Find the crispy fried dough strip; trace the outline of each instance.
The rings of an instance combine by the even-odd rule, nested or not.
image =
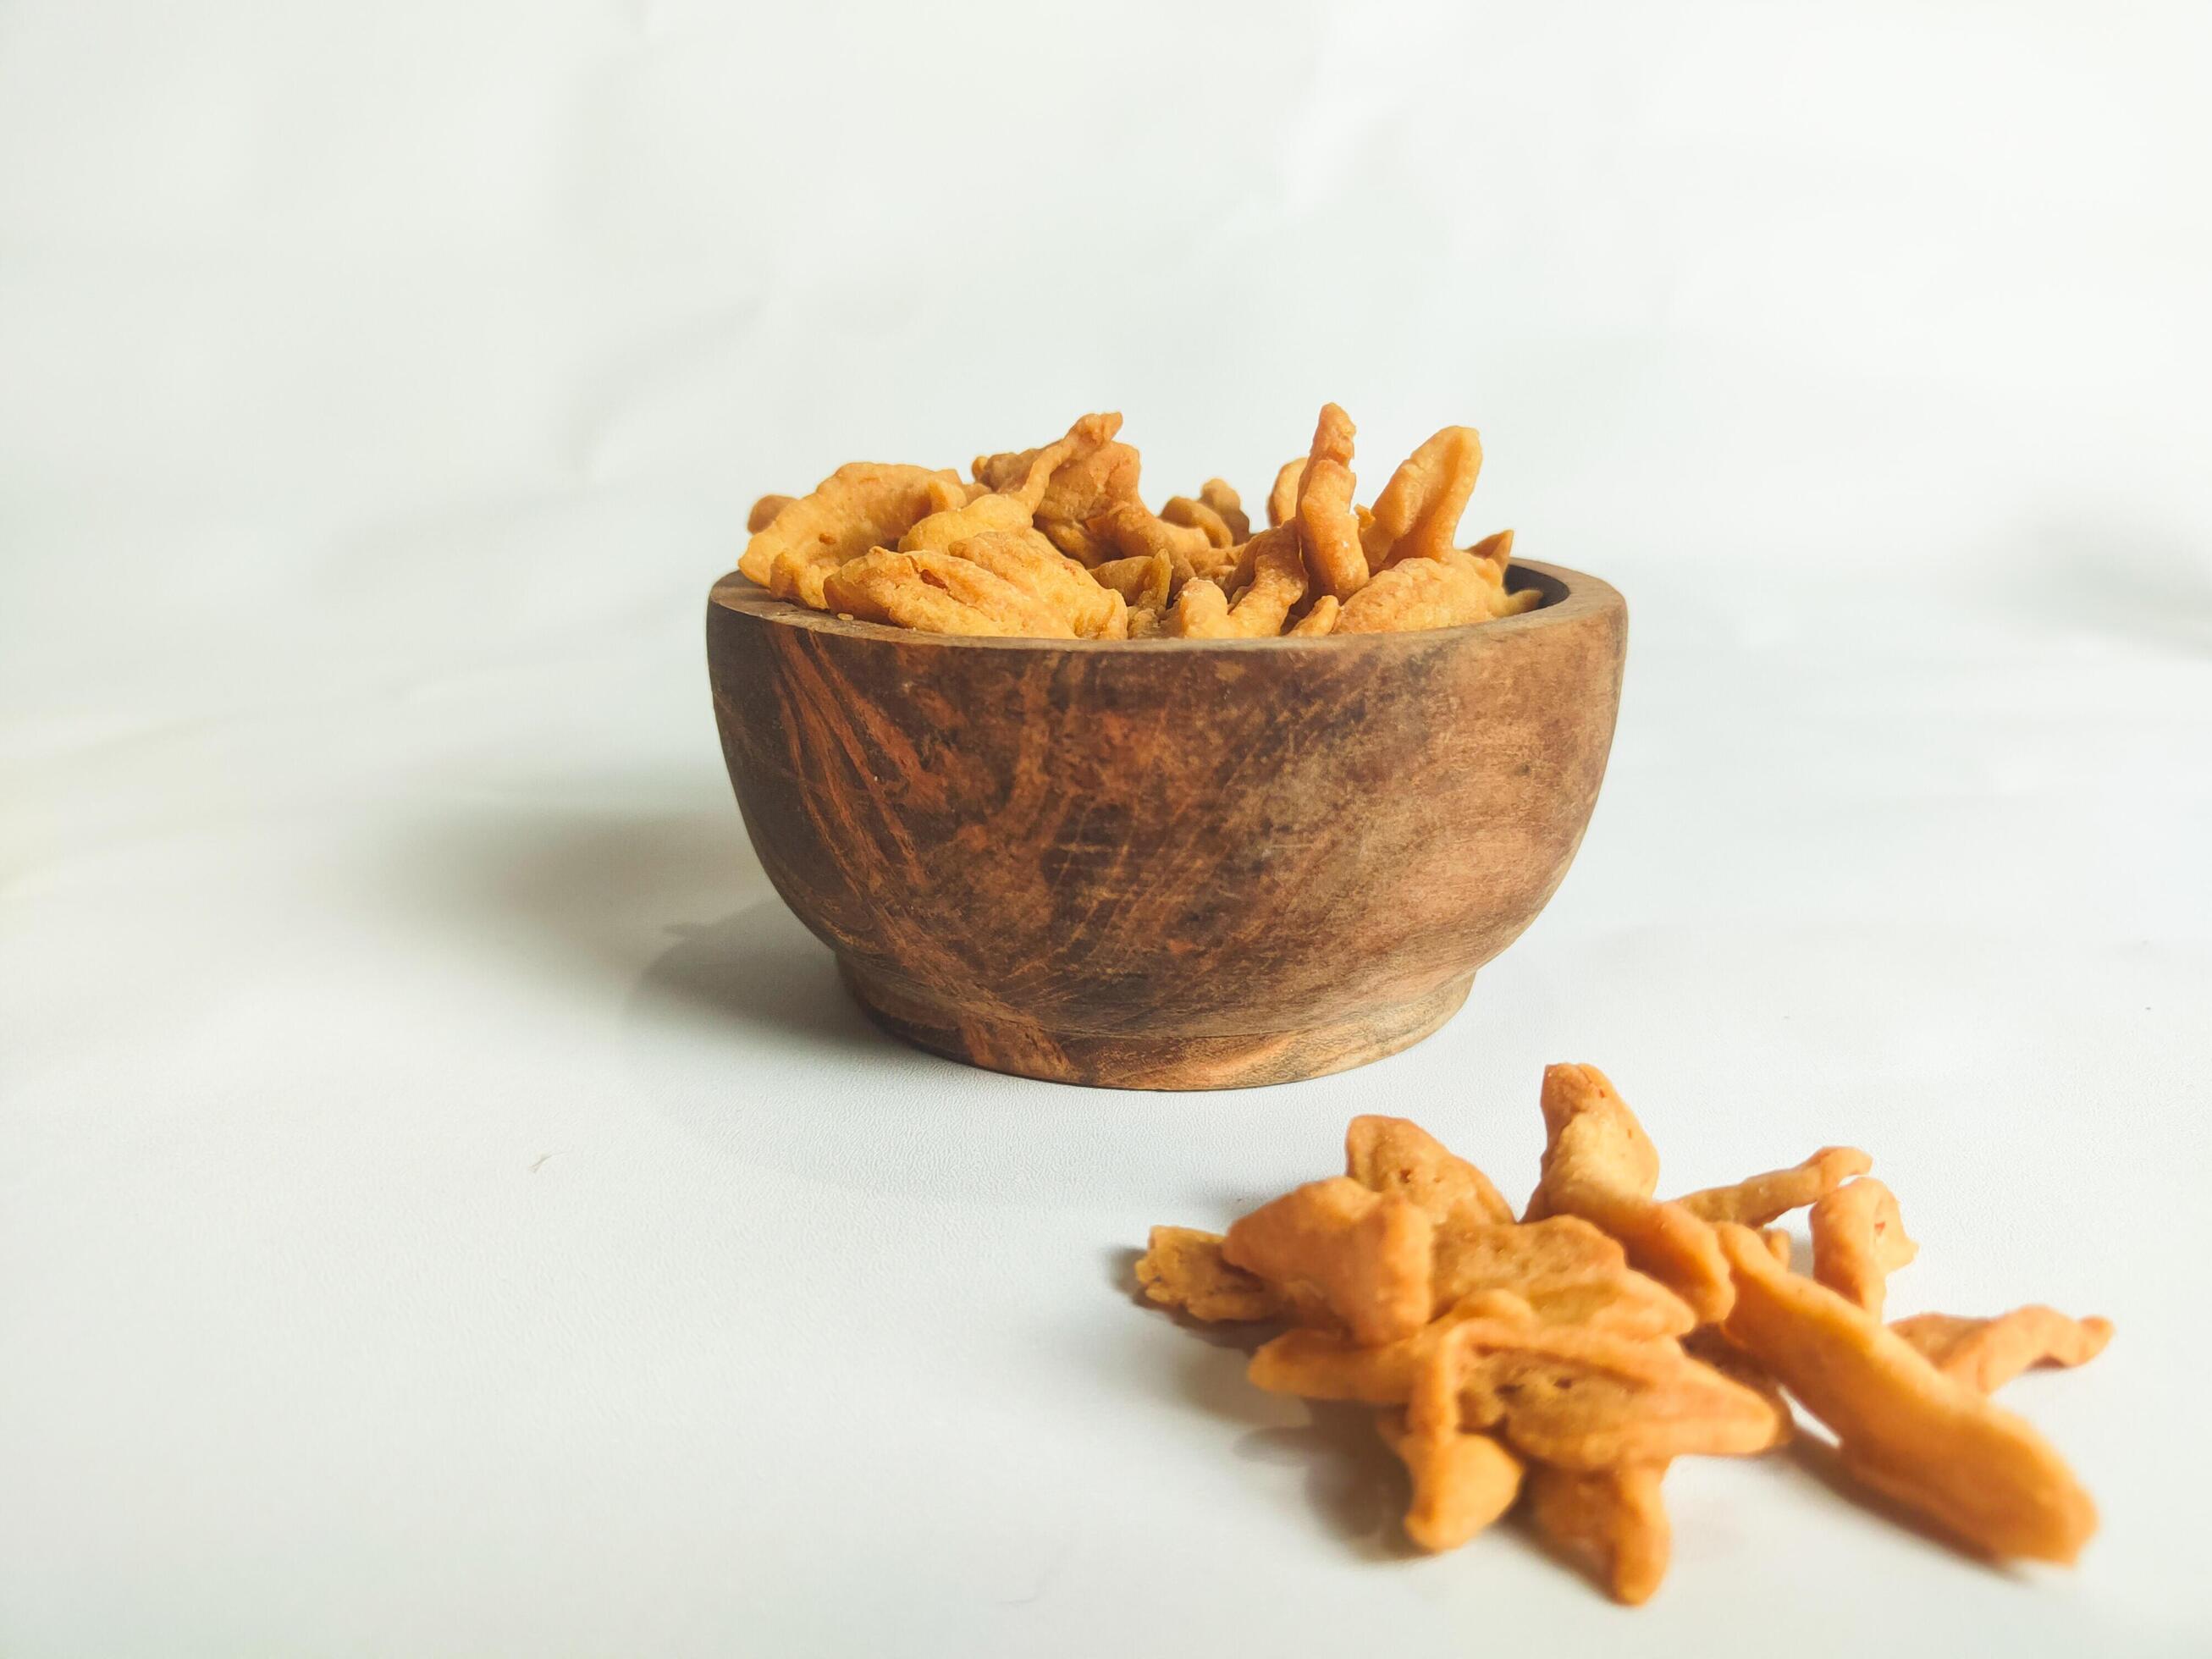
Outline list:
[[[1323,594],[1318,598],[1304,617],[1285,630],[1287,635],[1304,637],[1325,636],[1331,632],[1340,611],[1340,604],[1334,595]]]
[[[1169,602],[1173,563],[1167,554],[1157,554],[1104,562],[1089,568],[1091,575],[1100,585],[1119,592],[1131,607],[1164,610]]]
[[[1005,487],[920,520],[899,540],[899,550],[908,552],[945,550],[974,536],[994,532],[1030,529],[1056,471],[1094,454],[1110,441],[1121,422],[1119,414],[1100,413],[1082,416],[1062,439],[1030,454],[1029,464],[1018,480],[1010,480]]]
[[[1409,1471],[1414,1490],[1403,1522],[1408,1539],[1423,1550],[1441,1553],[1461,1547],[1510,1510],[1521,1487],[1522,1467],[1519,1459],[1489,1436],[1455,1431],[1437,1434],[1416,1434],[1408,1429],[1402,1413],[1385,1412],[1377,1417],[1378,1431]]]
[[[1017,586],[1066,621],[1079,638],[1127,638],[1127,603],[1119,592],[1099,583],[1081,562],[1060,553],[1046,538],[1030,527],[988,532],[958,542],[947,550],[952,556],[980,565]]]
[[[1438,559],[1452,549],[1458,524],[1474,488],[1483,459],[1480,436],[1473,428],[1455,426],[1443,428],[1420,445],[1391,477],[1374,502],[1370,523],[1363,530],[1362,541],[1370,568],[1376,572],[1413,556]]]
[[[1269,491],[1267,511],[1268,525],[1271,528],[1289,525],[1295,520],[1299,485],[1308,464],[1308,457],[1301,456],[1285,463],[1279,468]]]
[[[1887,1186],[1870,1176],[1854,1180],[1820,1198],[1812,1207],[1810,1220],[1814,1278],[1879,1320],[1882,1315],[1887,1276],[1913,1261],[1918,1247],[1905,1231],[1897,1201]]]
[[[1534,590],[1508,593],[1495,567],[1468,552],[1452,549],[1440,557],[1405,560],[1381,572],[1346,600],[1334,630],[1340,633],[1411,631],[1480,623],[1534,608],[1540,597]]]
[[[1356,428],[1340,406],[1329,403],[1322,408],[1305,470],[1298,481],[1296,514],[1309,570],[1317,587],[1341,600],[1349,599],[1365,584],[1370,574],[1352,503],[1356,481],[1350,469]]]
[[[1147,1299],[1207,1322],[1256,1322],[1279,1317],[1284,1311],[1283,1302],[1264,1281],[1230,1264],[1222,1255],[1220,1237],[1193,1229],[1163,1225],[1152,1228],[1147,1251],[1136,1265],[1135,1273]]]
[[[1214,547],[1203,529],[1170,523],[1150,512],[1139,501],[1120,501],[1110,503],[1090,520],[1086,527],[1091,542],[1101,558],[1146,556],[1161,553],[1188,562],[1210,561]]]
[[[1985,1553],[2070,1562],[2096,1528],[2094,1505],[2058,1455],[2026,1422],[1940,1372],[1909,1343],[1843,1297],[1812,1279],[1782,1271],[1755,1233],[1725,1223],[1716,1231],[1737,1284],[1735,1300],[1723,1328],[1729,1339],[1751,1353],[1838,1437],[1843,1468],[1869,1487],[1928,1517]]]
[[[853,462],[837,469],[811,494],[785,505],[769,523],[751,536],[738,564],[741,574],[780,597],[796,598],[816,609],[823,608],[823,584],[830,572],[874,546],[893,544],[917,521],[960,496],[957,475],[918,467]]]
[[[1865,1174],[1873,1162],[1867,1153],[1850,1147],[1826,1147],[1793,1168],[1765,1173],[1728,1186],[1703,1189],[1673,1200],[1707,1222],[1729,1221],[1755,1228],[1763,1227],[1787,1212],[1814,1204],[1851,1177]]]
[[[1428,1322],[1430,1309],[1431,1222],[1419,1208],[1396,1195],[1374,1194],[1346,1177],[1335,1177],[1301,1187],[1240,1219],[1230,1228],[1223,1246],[1224,1259],[1285,1291],[1309,1285],[1318,1288],[1330,1309],[1360,1343],[1374,1346],[1410,1337]]]
[[[1540,1184],[1525,1212],[1529,1220],[1556,1214],[1579,1215],[1622,1243],[1632,1264],[1682,1297],[1705,1322],[1724,1316],[1732,1295],[1730,1276],[1711,1227],[1679,1205],[1653,1202],[1659,1168],[1656,1149],[1605,1075],[1592,1066],[1555,1065],[1546,1067],[1541,1101],[1547,1136]]]
[[[1058,612],[984,567],[943,552],[908,553],[878,549],[830,572],[824,582],[825,607],[863,620],[949,634],[1054,638],[1073,638],[1074,628]]]
[[[1529,1516],[1539,1534],[1570,1560],[1587,1570],[1618,1601],[1632,1606],[1646,1601],[1663,1581],[1671,1557],[1671,1530],[1661,1492],[1664,1465],[1641,1464],[1586,1472],[1563,1470],[1538,1464],[1530,1469],[1526,1485]]]
[[[1171,496],[1161,507],[1158,517],[1170,525],[1200,530],[1215,549],[1227,549],[1245,538],[1236,537],[1226,520],[1206,503],[1189,496]]]
[[[1216,477],[1208,479],[1201,487],[1198,497],[1200,503],[1211,509],[1221,519],[1230,532],[1230,544],[1233,545],[1250,539],[1252,532],[1249,516],[1243,508],[1239,493],[1224,480]]]
[[[1454,1154],[1420,1127],[1407,1119],[1370,1115],[1353,1117],[1346,1130],[1346,1174],[1375,1192],[1395,1192],[1421,1207],[1440,1228],[1513,1221],[1512,1208],[1479,1168]]]
[[[1986,1395],[2026,1370],[2039,1365],[2072,1367],[2085,1364],[2102,1352],[2114,1332],[2110,1321],[2094,1316],[2075,1320],[2043,1304],[2028,1304],[1990,1319],[1926,1313],[1895,1322],[1888,1329],[1914,1347],[1947,1376]]]
[[[796,498],[785,495],[769,494],[762,496],[754,503],[748,515],[747,526],[749,534],[756,534],[768,528],[782,508],[790,505]]]

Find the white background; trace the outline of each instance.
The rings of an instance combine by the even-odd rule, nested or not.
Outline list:
[[[10,1655],[1340,1652],[1364,1641],[1434,1655],[1613,1643],[1708,1654],[1717,1632],[1800,1652],[2203,1652],[2212,1643],[2203,1528],[2212,994],[2212,124],[2201,4],[722,6],[654,0],[387,0],[361,5],[0,0],[0,1650]],[[1468,530],[1517,526],[1524,553],[1604,574],[1629,595],[1634,642],[1612,776],[1559,899],[1430,1042],[1348,1076],[1226,1097],[1116,1096],[965,1072],[874,1035],[758,876],[722,779],[701,661],[703,595],[738,550],[746,503],[857,457],[954,464],[1121,408],[1154,500],[1220,471],[1260,495],[1330,397],[1359,419],[1367,484],[1439,423],[1479,424],[1492,456]],[[1848,1504],[1786,1459],[1675,1470],[1676,1571],[1651,1607],[1620,1612],[1508,1528],[1439,1561],[1395,1543],[1395,1478],[1360,1424],[1249,1390],[1241,1357],[1130,1301],[1128,1253],[1156,1219],[1206,1224],[1331,1164],[1350,1114],[1412,1112],[1521,1190],[1534,1178],[1539,1066],[1567,1057],[1607,1066],[1692,1188],[1849,1140],[1873,1149],[1924,1248],[1893,1305],[1982,1312],[2036,1298],[2119,1322],[2106,1358],[2008,1392],[2079,1464],[2106,1522],[2077,1572],[1988,1570]]]

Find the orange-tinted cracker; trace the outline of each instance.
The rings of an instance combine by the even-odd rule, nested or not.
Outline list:
[[[1485,560],[1495,568],[1502,581],[1504,572],[1510,563],[1515,538],[1515,532],[1510,528],[1494,533],[1480,540],[1466,550],[1472,556]]]
[[[2029,1304],[1991,1319],[1925,1313],[1896,1322],[1888,1328],[1929,1359],[1944,1375],[1983,1394],[1990,1394],[2027,1370],[2040,1365],[2070,1367],[2085,1364],[2102,1352],[2114,1332],[2110,1321],[2094,1316],[2076,1320],[2042,1304]]]
[[[769,526],[781,511],[796,498],[784,495],[769,494],[762,496],[754,503],[748,515],[747,526],[749,534],[756,534]]]
[[[1230,1264],[1221,1254],[1222,1237],[1197,1230],[1164,1225],[1152,1229],[1147,1250],[1135,1266],[1136,1277],[1148,1299],[1208,1322],[1254,1322],[1279,1317],[1283,1310],[1281,1300],[1264,1281]]]
[[[1018,587],[1064,619],[1080,638],[1127,638],[1127,603],[1119,592],[1100,583],[1081,562],[1060,553],[1047,538],[1031,527],[971,536],[948,549],[952,556],[980,565]]]
[[[1480,1169],[1454,1154],[1420,1127],[1407,1119],[1370,1115],[1352,1118],[1346,1135],[1346,1174],[1376,1192],[1394,1192],[1420,1206],[1440,1227],[1508,1223],[1514,1219],[1511,1207]]]
[[[1729,1221],[1759,1229],[1787,1212],[1814,1203],[1845,1182],[1870,1170],[1872,1159],[1864,1152],[1850,1147],[1826,1147],[1793,1168],[1765,1173],[1728,1186],[1705,1189],[1684,1195],[1674,1200],[1700,1218],[1711,1222]]]
[[[1074,638],[1074,629],[1060,614],[984,567],[943,552],[906,553],[879,549],[848,562],[829,574],[824,582],[825,608],[866,621],[950,634],[1055,638]]]
[[[933,514],[913,525],[898,542],[899,551],[913,552],[947,550],[969,538],[994,532],[1029,529],[1054,474],[1061,467],[1094,454],[1111,439],[1121,422],[1119,414],[1102,413],[1082,416],[1062,439],[1029,454],[1027,471],[1000,489]]]
[[[1474,488],[1483,459],[1480,436],[1472,427],[1446,427],[1426,441],[1396,470],[1376,498],[1362,539],[1369,567],[1375,571],[1413,556],[1440,559],[1453,548],[1457,526]]]
[[[1296,514],[1309,572],[1318,588],[1343,600],[1357,593],[1368,580],[1369,571],[1353,508],[1354,476],[1350,470],[1356,428],[1340,406],[1328,403],[1322,410],[1306,467],[1298,482]]]
[[[1304,637],[1325,636],[1332,631],[1340,611],[1340,604],[1334,595],[1325,594],[1319,596],[1304,616],[1285,630],[1287,635]]]
[[[1247,538],[1235,534],[1226,520],[1210,505],[1197,499],[1180,495],[1169,498],[1161,507],[1158,517],[1170,525],[1200,530],[1215,549],[1225,549]]]
[[[1148,607],[1157,611],[1165,609],[1170,597],[1172,562],[1164,553],[1103,562],[1090,568],[1091,576],[1101,586],[1118,591],[1131,608]]]
[[[824,608],[823,585],[831,571],[876,546],[892,544],[916,522],[962,496],[956,474],[910,466],[854,462],[840,467],[808,495],[787,503],[766,526],[752,535],[738,566],[742,574],[780,597],[794,598],[816,609]]]
[[[1672,1534],[1661,1492],[1664,1466],[1642,1464],[1580,1473],[1536,1465],[1528,1471],[1528,1515],[1539,1534],[1571,1562],[1586,1569],[1618,1601],[1634,1606],[1648,1600],[1663,1579],[1669,1563]]]
[[[1541,1102],[1547,1138],[1540,1184],[1525,1212],[1532,1220],[1559,1213],[1581,1216],[1620,1242],[1632,1264],[1681,1297],[1704,1322],[1724,1316],[1732,1295],[1730,1278],[1711,1226],[1678,1205],[1653,1202],[1659,1168],[1656,1149],[1602,1072],[1589,1066],[1553,1065],[1545,1070]]]
[[[1243,508],[1238,492],[1224,480],[1218,477],[1209,479],[1200,487],[1198,501],[1219,516],[1229,530],[1231,544],[1240,544],[1249,539],[1252,532],[1249,516]]]
[[[1621,1244],[1578,1217],[1555,1217],[1533,1224],[1439,1227],[1434,1250],[1433,1289],[1438,1309],[1453,1306],[1466,1297],[1491,1291],[1509,1291],[1527,1303],[1536,1317],[1553,1322],[1582,1325],[1625,1336],[1675,1336],[1693,1329],[1698,1322],[1688,1305],[1656,1280],[1629,1267]]]
[[[1295,520],[1299,483],[1308,464],[1308,457],[1301,456],[1284,464],[1278,472],[1270,489],[1267,503],[1267,521],[1271,528],[1288,525]]]
[[[1382,1437],[1405,1465],[1412,1480],[1413,1495],[1403,1522],[1408,1539],[1422,1549],[1437,1553],[1459,1548],[1507,1511],[1521,1488],[1522,1462],[1490,1436],[1453,1431],[1437,1434],[1416,1434],[1408,1429],[1402,1413],[1392,1412],[1378,1415],[1377,1425]]]
[[[1167,522],[1135,500],[1112,502],[1091,520],[1086,526],[1091,544],[1102,558],[1144,556],[1161,553],[1188,562],[1210,560],[1214,546],[1203,529]]]
[[[1402,561],[1381,572],[1347,599],[1334,631],[1340,633],[1411,631],[1477,624],[1534,607],[1540,596],[1533,590],[1508,594],[1492,565],[1456,549],[1439,557]]]
[[[1818,1200],[1810,1214],[1814,1278],[1879,1320],[1883,1314],[1887,1276],[1913,1261],[1918,1247],[1905,1231],[1896,1199],[1887,1186],[1870,1176],[1852,1181]]]
[[[1716,1231],[1736,1280],[1736,1297],[1723,1329],[1780,1381],[1806,1409],[1836,1432],[1845,1471],[1882,1495],[1929,1518],[1970,1546],[1990,1555],[2071,1562],[2096,1527],[2095,1506],[2059,1456],[2027,1423],[1938,1370],[1911,1346],[1854,1304],[1811,1279],[1783,1272],[1755,1233],[1724,1224]]]
[[[1431,1312],[1431,1221],[1417,1206],[1394,1194],[1376,1194],[1343,1176],[1303,1186],[1234,1223],[1224,1241],[1225,1259],[1283,1291],[1313,1285],[1359,1344],[1376,1346],[1408,1337],[1426,1324]]]

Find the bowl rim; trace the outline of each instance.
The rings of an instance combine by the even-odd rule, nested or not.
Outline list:
[[[1509,587],[1515,572],[1528,573],[1560,590],[1559,596],[1516,616],[1446,628],[1312,636],[1278,635],[1249,639],[1161,639],[1113,640],[945,634],[846,618],[775,596],[733,569],[714,582],[708,605],[761,621],[838,637],[957,649],[1114,653],[1225,651],[1380,649],[1446,636],[1474,635],[1498,640],[1571,623],[1593,614],[1626,611],[1621,594],[1603,580],[1571,568],[1516,558],[1507,570]]]

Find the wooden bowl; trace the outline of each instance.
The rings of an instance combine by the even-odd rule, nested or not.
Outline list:
[[[1441,1025],[1466,999],[1475,971],[1527,927],[1558,885],[1576,851],[1599,789],[1615,723],[1626,641],[1626,605],[1609,585],[1568,569],[1516,562],[1509,585],[1542,591],[1540,608],[1478,628],[1198,644],[956,638],[843,620],[777,599],[732,574],[714,586],[708,604],[708,654],[723,750],[744,820],[770,881],[800,920],[835,951],[845,983],[875,1021],[905,1040],[981,1066],[1056,1081],[1149,1089],[1221,1089],[1305,1078],[1364,1063],[1407,1046]]]

